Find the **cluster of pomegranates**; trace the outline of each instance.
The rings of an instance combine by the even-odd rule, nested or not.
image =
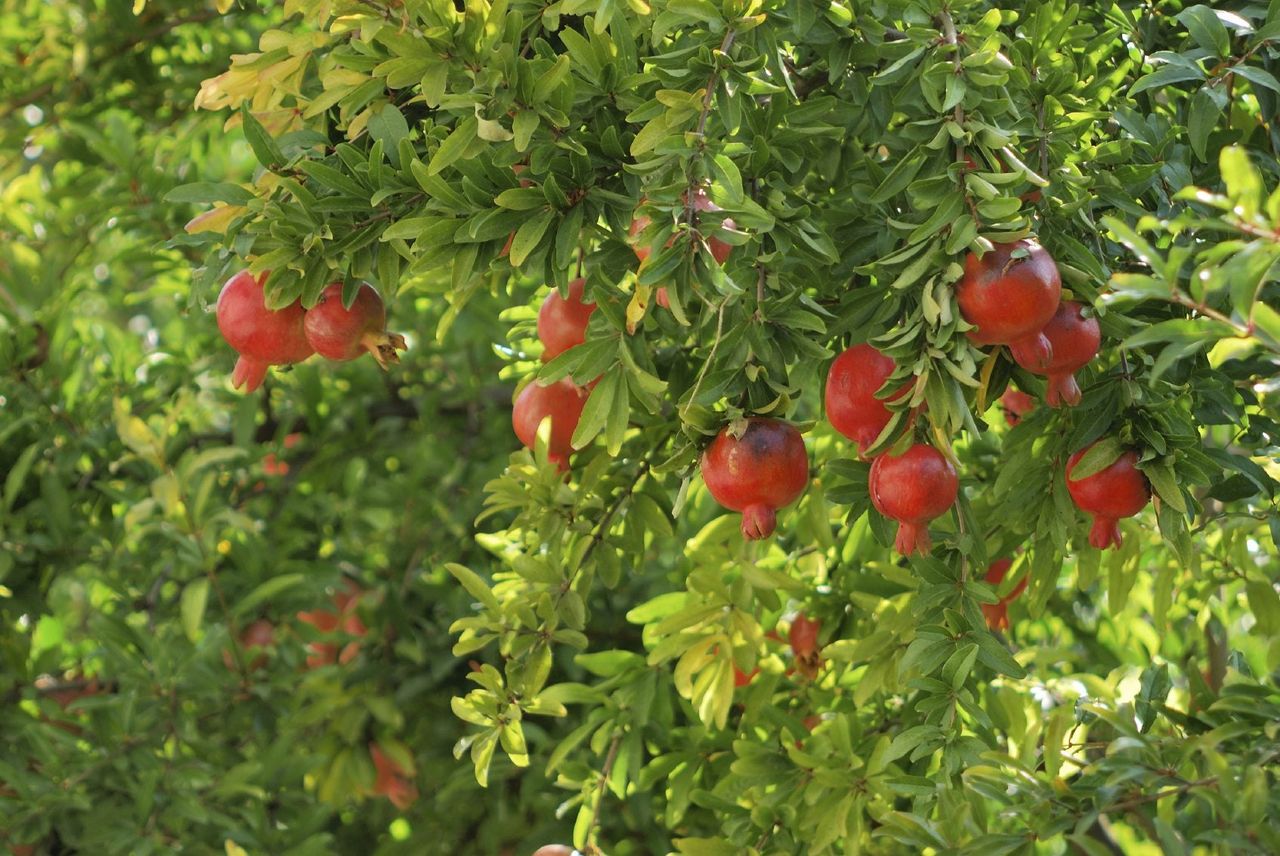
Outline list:
[[[232,374],[233,387],[251,392],[260,386],[269,367],[296,364],[317,353],[332,361],[349,361],[368,351],[385,368],[388,363],[398,362],[397,350],[406,349],[403,336],[387,332],[385,307],[379,294],[372,286],[362,282],[350,309],[342,303],[343,283],[333,283],[325,287],[315,305],[307,311],[299,300],[279,310],[270,310],[265,304],[264,287],[270,273],[266,271],[257,278],[245,270],[230,278],[220,292],[216,307],[217,324],[223,337],[239,356]]]
[[[535,381],[526,385],[517,396],[512,413],[513,428],[517,436],[526,447],[533,449],[538,428],[544,419],[550,419],[548,458],[566,471],[572,450],[571,441],[587,398],[587,388],[577,386],[569,376],[544,386]],[[590,317],[596,308],[596,303],[583,301],[585,279],[580,277],[569,282],[567,299],[554,289],[545,298],[540,308],[537,321],[538,336],[544,347],[541,359],[545,362],[584,342]]]

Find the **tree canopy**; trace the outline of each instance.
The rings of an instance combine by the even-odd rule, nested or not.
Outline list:
[[[557,841],[589,854],[1266,853],[1280,852],[1280,507],[1280,80],[1280,2],[904,0],[557,0],[286,0],[285,4],[3,0],[0,15],[0,687],[0,839],[13,853],[525,853]],[[260,389],[244,392],[219,293],[240,273],[263,318],[342,316],[371,285],[407,348],[349,360],[274,358]]]

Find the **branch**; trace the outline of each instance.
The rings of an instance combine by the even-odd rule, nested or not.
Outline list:
[[[598,830],[605,789],[618,755],[622,733],[617,731],[613,736],[597,787],[591,822],[587,830],[584,842],[589,854],[595,854],[599,852],[594,843],[595,837]]]

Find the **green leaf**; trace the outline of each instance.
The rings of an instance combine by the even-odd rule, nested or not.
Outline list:
[[[1132,86],[1129,92],[1130,98],[1150,89],[1162,89],[1178,83],[1190,81],[1203,81],[1205,77],[1204,72],[1195,67],[1171,64],[1163,66],[1151,73],[1143,77]]]
[[[1177,15],[1177,20],[1185,26],[1192,37],[1201,47],[1212,52],[1216,57],[1223,58],[1230,54],[1230,38],[1226,28],[1212,8],[1204,5],[1197,5],[1184,10]]]
[[[435,176],[466,154],[477,138],[478,119],[472,116],[461,121],[441,144],[432,157],[427,167],[427,175]]]
[[[397,168],[401,166],[399,154],[399,143],[410,135],[410,129],[402,112],[393,104],[387,102],[370,117],[367,125],[370,136],[376,141],[382,142],[392,164]]]
[[[1271,582],[1249,580],[1246,584],[1246,591],[1250,608],[1256,620],[1256,629],[1265,636],[1272,637],[1280,635],[1280,598]]]
[[[1252,218],[1258,213],[1262,200],[1264,188],[1260,174],[1251,162],[1245,149],[1239,146],[1232,146],[1222,149],[1219,160],[1220,170],[1226,186],[1228,196],[1234,204],[1240,217],[1247,220]]]
[[[1207,160],[1207,145],[1210,134],[1215,130],[1217,122],[1222,113],[1223,106],[1203,87],[1196,93],[1191,102],[1188,115],[1188,130],[1190,143],[1198,159],[1203,162]]]
[[[1107,469],[1120,457],[1124,450],[1118,438],[1114,436],[1108,436],[1098,441],[1079,459],[1071,470],[1069,478],[1073,481],[1079,481]]]
[[[191,581],[183,589],[180,601],[180,611],[183,630],[188,639],[193,642],[199,637],[201,626],[206,609],[210,585],[208,577],[202,576]]]
[[[518,267],[523,264],[534,249],[538,246],[551,223],[556,218],[557,214],[553,209],[548,208],[537,213],[523,223],[517,231],[511,247],[509,257],[512,265]]]
[[[496,613],[501,612],[501,607],[495,595],[477,574],[464,566],[454,563],[446,563],[445,567],[463,586],[468,593],[488,609]]]
[[[533,103],[538,104],[543,103],[549,100],[553,92],[568,78],[570,69],[570,59],[568,55],[560,55],[551,68],[540,77],[534,86],[533,97]]]
[[[226,182],[195,182],[174,187],[163,198],[164,202],[175,203],[210,204],[216,202],[224,202],[234,205],[244,205],[255,198],[252,192],[237,184]]]
[[[614,398],[620,393],[622,374],[619,370],[606,373],[590,394],[573,435],[571,443],[574,449],[581,449],[588,445],[607,425],[614,410]],[[621,395],[626,395],[624,390]]]
[[[302,573],[291,573],[277,576],[267,580],[256,587],[236,604],[232,611],[233,616],[239,617],[250,613],[261,604],[267,602],[287,590],[303,582],[307,577]]]
[[[248,109],[248,101],[241,107],[241,115],[245,138],[260,163],[269,170],[276,171],[285,165],[286,161],[284,154],[278,145]]]

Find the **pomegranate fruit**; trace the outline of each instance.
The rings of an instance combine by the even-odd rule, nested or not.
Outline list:
[[[847,349],[834,360],[829,369],[825,397],[827,417],[833,427],[843,435],[856,443],[861,454],[871,446],[893,417],[884,400],[875,397],[895,369],[896,362],[870,345],[863,343]],[[906,393],[905,387],[897,396]]]
[[[586,279],[578,278],[569,282],[569,298],[562,297],[557,289],[553,289],[544,300],[538,313],[537,326],[538,336],[544,346],[542,361],[548,361],[575,346],[585,342],[587,326],[591,315],[596,309],[596,303],[582,302]]]
[[[396,351],[407,348],[404,338],[398,334],[387,332],[385,306],[377,291],[366,283],[362,283],[350,308],[346,308],[342,303],[343,283],[332,283],[323,290],[317,302],[306,314],[304,325],[307,341],[317,354],[334,361],[346,361],[354,359],[368,351],[384,370],[389,363],[397,363],[399,359]]]
[[[628,231],[635,254],[641,262],[647,261],[652,249],[638,240],[640,236],[651,223],[651,218],[646,215],[638,214],[633,219]],[[712,234],[706,238],[707,247],[717,264],[724,265],[732,251],[732,246]],[[723,210],[711,200],[704,189],[700,188],[694,191],[694,208],[696,212],[715,212]],[[736,230],[736,224],[732,218],[724,218],[721,229]],[[658,303],[666,305],[665,289],[659,289]],[[675,241],[674,235],[664,246],[670,247]],[[641,205],[646,201],[642,198]]]
[[[887,453],[875,458],[869,476],[869,489],[872,503],[881,514],[900,523],[894,547],[901,555],[928,554],[932,548],[927,522],[945,513],[953,505],[958,493],[958,476],[950,461],[931,445],[915,444],[898,457]]]
[[[275,640],[274,625],[266,619],[258,619],[247,626],[241,633],[238,638],[247,671],[256,671],[267,664],[267,650],[273,646]],[[229,648],[222,651],[224,665],[230,670],[236,671],[235,656]]]
[[[548,452],[548,458],[563,470],[568,469],[568,460],[572,452],[571,439],[580,419],[586,400],[586,391],[576,385],[567,377],[547,386],[541,386],[536,381],[528,384],[520,393],[515,402],[512,415],[513,427],[517,436],[526,447],[533,449],[538,428],[543,419],[550,417],[551,425]]]
[[[413,780],[406,775],[407,771],[381,750],[377,743],[371,742],[369,748],[376,774],[373,792],[386,797],[394,806],[403,811],[413,804],[419,796],[418,788]]]
[[[966,257],[964,275],[955,291],[962,316],[977,328],[968,332],[971,340],[980,345],[1008,345],[1014,358],[1025,368],[1045,369],[1052,359],[1052,346],[1041,331],[1054,315],[1060,302],[1061,284],[1057,265],[1047,251],[1036,242],[1026,239],[1013,243],[999,245],[980,258],[972,252]]]
[[[1100,330],[1097,318],[1084,316],[1082,305],[1072,301],[1063,301],[1042,332],[1049,342],[1052,350],[1052,358],[1048,365],[1043,367],[1023,366],[1034,373],[1046,375],[1048,379],[1046,401],[1052,407],[1079,405],[1082,392],[1073,374],[1090,362],[1097,353],[1100,345]]]
[[[567,845],[557,844],[548,844],[541,847],[532,854],[532,856],[579,856],[578,851]]]
[[[810,618],[801,613],[793,619],[789,634],[789,644],[794,654],[798,657],[804,657],[814,654],[818,649],[818,639],[821,629],[821,622]]]
[[[772,534],[776,526],[776,510],[792,503],[803,493],[808,483],[808,459],[802,436],[791,424],[773,418],[749,417],[744,423],[724,427],[703,454],[701,465],[703,478],[710,492],[717,502],[729,509],[742,512],[741,534],[748,540],[762,539]]]
[[[802,614],[798,614],[791,624],[789,636],[789,643],[795,658],[795,669],[810,680],[815,679],[822,665],[822,660],[818,653],[818,639],[821,629],[821,622],[809,618]]]
[[[1096,443],[1071,455],[1066,466],[1066,484],[1073,502],[1082,510],[1093,516],[1093,522],[1088,543],[1101,550],[1112,546],[1119,547],[1123,542],[1118,526],[1119,519],[1136,515],[1146,506],[1151,497],[1151,487],[1147,478],[1137,467],[1138,455],[1136,451],[1126,450],[1111,464],[1101,471],[1077,480],[1072,479],[1072,473],[1080,460]]]
[[[993,604],[982,604],[981,608],[989,628],[993,630],[1003,630],[1009,628],[1008,611],[1008,605],[1024,591],[1027,585],[1027,580],[1025,576],[1012,591]],[[1008,558],[1000,558],[989,565],[985,580],[988,584],[997,589],[1012,565],[1012,560]]]
[[[258,279],[245,270],[228,279],[220,293],[216,305],[216,318],[221,335],[239,355],[232,374],[233,387],[250,393],[260,387],[269,365],[286,365],[300,362],[311,356],[314,351],[305,334],[304,327],[305,312],[299,301],[277,311],[266,308],[263,288],[270,272],[264,272]]]
[[[1001,397],[999,405],[1008,425],[1013,427],[1019,424],[1023,417],[1035,408],[1035,398],[1009,385]]]

